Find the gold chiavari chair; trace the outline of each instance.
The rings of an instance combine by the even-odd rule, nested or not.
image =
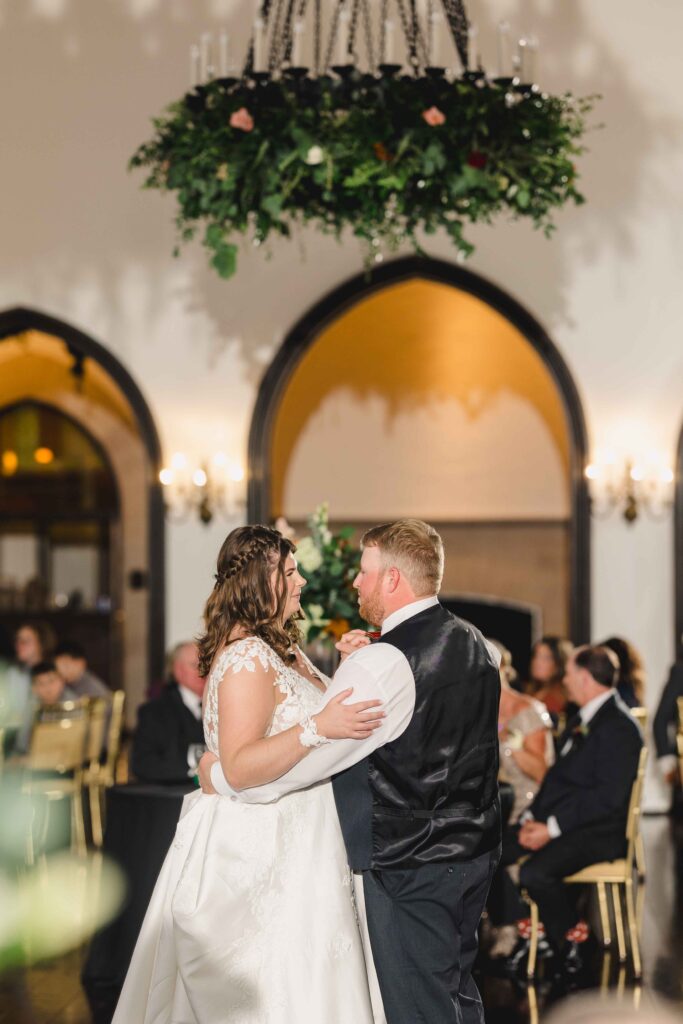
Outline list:
[[[646,874],[646,866],[644,846],[642,834],[639,826],[635,841],[635,857],[637,874],[640,882],[644,882]],[[641,706],[630,708],[631,715],[638,723],[645,737],[647,738],[648,714],[648,708]]]
[[[91,817],[93,844],[100,849],[103,842],[103,795],[105,789],[116,784],[116,768],[121,742],[125,694],[123,690],[113,692],[110,705],[107,709],[109,716],[106,744],[106,755],[104,763],[100,763],[99,755],[90,761],[85,774],[85,783],[88,788]]]
[[[99,848],[102,844],[102,833],[99,791],[96,782],[101,767],[100,762],[105,741],[110,701],[104,698],[94,698],[89,701],[88,713],[88,728],[83,783],[88,792],[89,799],[91,832],[93,844]]]
[[[678,718],[677,737],[677,747],[681,785],[683,785],[683,697],[679,697],[677,700]]]
[[[28,754],[23,763],[24,773],[22,788],[28,795],[41,797],[46,801],[43,834],[47,835],[51,803],[69,798],[71,804],[72,844],[81,855],[86,852],[85,830],[82,804],[83,772],[88,732],[88,700],[66,702],[39,709],[33,726]],[[31,829],[28,839],[27,860],[32,864],[35,856],[34,835]]]
[[[636,863],[635,840],[639,825],[640,811],[648,749],[642,747],[637,772],[632,788],[626,828],[627,852],[624,858],[614,861],[593,864],[563,879],[564,884],[596,885],[604,944],[607,948],[612,944],[607,899],[607,886],[611,889],[620,962],[625,962],[627,957],[625,936],[621,906],[621,892],[623,887],[625,897],[627,918],[635,978],[640,978],[642,972],[637,920],[633,889],[633,876]],[[534,978],[537,957],[539,916],[538,906],[524,890],[522,895],[530,905],[531,933],[527,973],[528,978]]]

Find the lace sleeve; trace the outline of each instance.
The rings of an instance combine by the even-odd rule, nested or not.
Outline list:
[[[243,673],[255,673],[258,667],[265,673],[273,676],[273,682],[277,684],[278,672],[278,658],[263,640],[257,637],[246,637],[233,643],[222,651],[213,665],[205,691],[203,720],[206,745],[210,751],[218,756],[219,752],[218,741],[218,692],[221,682],[227,678]]]

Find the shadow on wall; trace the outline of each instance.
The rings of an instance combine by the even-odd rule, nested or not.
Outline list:
[[[334,240],[300,236],[315,257],[303,264],[297,242],[272,244],[272,263],[245,243],[237,279],[226,284],[209,272],[198,246],[184,250],[180,266],[172,267],[174,200],[140,192],[140,175],[126,173],[129,156],[150,131],[150,119],[187,88],[188,46],[205,28],[234,27],[235,49],[245,33],[243,5],[236,0],[209,0],[189,6],[185,0],[123,0],[115,4],[95,4],[90,0],[0,0],[0,57],[5,75],[19,87],[0,96],[3,131],[3,197],[12,197],[2,212],[5,243],[0,259],[5,306],[30,293],[33,304],[84,320],[103,337],[119,336],[129,348],[141,344],[140,325],[161,321],[178,303],[197,318],[205,347],[200,356],[210,363],[232,350],[254,381],[292,320],[292,294],[300,311],[347,273],[357,272],[361,262],[355,240],[340,253]],[[628,39],[620,2],[552,4],[538,0],[523,0],[495,11],[493,5],[471,4],[485,51],[493,60],[495,25],[499,13],[542,39],[542,81],[549,89],[604,94],[593,120],[606,122],[606,129],[589,137],[590,152],[582,160],[582,186],[591,205],[561,213],[559,238],[550,244],[525,225],[472,231],[478,245],[477,268],[518,291],[532,266],[538,302],[534,311],[549,325],[567,318],[569,264],[595,262],[605,247],[626,255],[634,250],[633,222],[646,199],[654,212],[682,205],[666,170],[681,133],[681,120],[658,112],[641,89],[634,68],[643,77],[680,27],[680,15],[659,9],[656,19],[635,28]],[[445,239],[429,239],[428,251],[449,257]]]

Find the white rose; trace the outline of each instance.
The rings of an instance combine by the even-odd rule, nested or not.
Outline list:
[[[322,565],[322,556],[311,537],[306,537],[297,543],[296,559],[305,572],[313,573]]]
[[[313,166],[322,163],[324,156],[324,152],[321,146],[315,145],[310,147],[305,158],[305,162],[309,165]]]

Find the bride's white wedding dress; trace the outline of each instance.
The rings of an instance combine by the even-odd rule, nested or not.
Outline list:
[[[330,782],[325,782],[264,805],[240,803],[236,798],[210,796],[197,791],[186,797],[174,841],[162,867],[140,934],[112,1024],[373,1024],[360,936],[352,902],[351,880]],[[315,685],[281,660],[261,638],[248,637],[231,645],[218,657],[206,686],[204,724],[207,747],[218,754],[218,688],[225,674],[253,672],[258,662],[275,672],[275,684],[285,696],[274,712],[270,735],[284,730],[319,710],[324,701]]]

